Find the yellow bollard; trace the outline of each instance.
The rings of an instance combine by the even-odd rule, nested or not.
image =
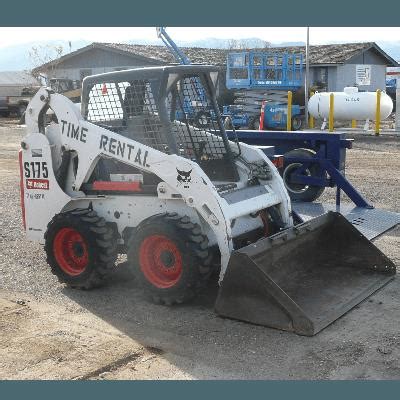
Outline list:
[[[357,126],[357,121],[353,119],[351,122],[351,128],[356,128]]]
[[[333,132],[334,130],[334,95],[332,92],[330,95],[329,112],[329,132]]]
[[[291,122],[292,116],[292,91],[288,91],[288,98],[287,115],[287,131],[291,131],[292,129],[292,120]]]
[[[313,129],[315,125],[314,117],[310,114],[309,115],[309,128]],[[314,92],[311,91],[310,94],[310,99],[314,94]]]
[[[381,120],[380,111],[381,90],[379,88],[376,92],[376,107],[375,126],[375,135],[378,136],[379,136],[380,132],[380,124]]]

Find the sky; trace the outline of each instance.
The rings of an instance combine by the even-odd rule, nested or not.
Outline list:
[[[155,28],[151,27],[61,27],[0,27],[0,48],[37,41],[56,40],[79,40],[111,42],[131,41],[135,39],[141,39],[156,40]],[[306,28],[302,27],[168,27],[167,31],[174,40],[194,41],[207,38],[236,39],[256,37],[272,43],[306,41]],[[310,44],[316,44],[365,41],[400,41],[400,27],[310,27]]]

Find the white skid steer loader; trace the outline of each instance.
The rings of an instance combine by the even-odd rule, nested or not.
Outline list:
[[[208,66],[171,66],[120,71],[87,77],[83,82],[81,110],[67,98],[42,87],[29,104],[26,115],[27,135],[22,141],[20,150],[21,196],[27,238],[44,244],[50,268],[60,281],[73,287],[90,288],[99,285],[113,269],[118,253],[127,252],[128,261],[143,289],[156,301],[168,305],[187,301],[201,289],[215,268],[220,267],[220,288],[216,304],[217,313],[224,316],[308,335],[315,334],[393,278],[396,266],[339,214],[330,213],[294,227],[289,197],[277,169],[261,150],[242,143],[228,141],[216,101],[217,68]]]

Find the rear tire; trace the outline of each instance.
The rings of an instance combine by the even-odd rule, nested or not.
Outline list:
[[[290,181],[290,175],[303,165],[296,162],[290,163],[285,161],[282,175],[285,186],[289,194],[290,198],[294,201],[312,202],[319,198],[325,190],[325,187],[292,183]],[[313,159],[315,153],[312,149],[301,148],[290,151],[284,155],[285,159],[290,157],[295,158],[304,158]],[[313,177],[320,177],[320,166],[316,163],[311,165],[306,169],[306,174]]]
[[[20,119],[25,113],[27,108],[27,105],[25,104],[20,104],[18,107],[17,111],[17,115]]]
[[[128,244],[128,261],[138,282],[154,303],[169,305],[186,302],[194,297],[205,285],[212,272],[212,268],[208,266],[209,254],[207,237],[201,233],[200,225],[191,222],[188,216],[182,217],[175,213],[170,213],[153,216],[142,222],[134,232]]]
[[[295,116],[293,117],[292,118],[292,130],[295,131],[300,130],[302,128],[303,122],[302,118],[299,116]]]
[[[98,216],[96,212],[89,209],[76,209],[71,211],[58,214],[49,222],[45,237],[45,249],[47,256],[47,261],[51,268],[51,272],[58,277],[59,281],[75,288],[89,289],[101,285],[106,277],[113,271],[117,255],[117,242],[114,231],[103,218]]]
[[[19,120],[19,124],[22,125],[24,125],[26,121],[25,118],[26,112],[24,112],[21,116]]]

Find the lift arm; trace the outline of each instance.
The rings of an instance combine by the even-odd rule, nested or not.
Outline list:
[[[182,52],[172,39],[167,33],[165,29],[165,27],[158,27],[156,28],[157,32],[157,37],[161,39],[166,46],[171,52],[179,63],[185,65],[190,65],[191,63],[190,59],[186,56],[184,52]]]

